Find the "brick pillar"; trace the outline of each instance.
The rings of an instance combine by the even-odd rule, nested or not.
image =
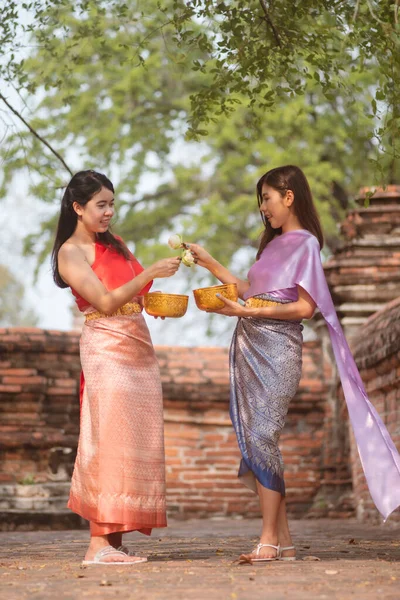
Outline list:
[[[391,185],[384,189],[377,189],[366,206],[365,199],[369,188],[363,188],[356,199],[354,208],[349,211],[341,227],[343,241],[332,257],[324,265],[325,272],[337,313],[351,347],[354,341],[364,334],[364,325],[369,317],[381,308],[384,304],[400,295],[400,186]],[[327,395],[325,429],[325,444],[323,453],[324,473],[321,491],[327,504],[336,505],[339,511],[342,503],[344,513],[347,510],[353,485],[350,448],[350,436],[347,411],[343,395],[338,389],[339,381],[334,365],[332,375],[332,384]],[[316,332],[321,340],[326,363],[334,364],[334,358],[331,350],[328,332],[321,315],[316,315]]]
[[[364,324],[362,334],[354,343],[354,356],[370,400],[378,412],[389,432],[396,447],[400,452],[400,298],[397,298],[372,316]],[[351,462],[354,490],[357,512],[357,516],[360,520],[377,523],[381,523],[382,519],[371,499],[366,483],[353,435],[351,435]],[[400,508],[390,516],[390,522],[400,522]]]

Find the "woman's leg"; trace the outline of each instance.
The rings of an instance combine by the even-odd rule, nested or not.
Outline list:
[[[279,537],[278,520],[279,522],[279,513],[282,497],[280,493],[264,487],[257,480],[257,488],[260,501],[262,516],[262,532],[260,538],[260,544],[267,544],[278,545]],[[278,554],[274,548],[264,547],[259,551],[259,557],[274,557]]]
[[[108,540],[108,536],[104,535],[98,536],[91,533],[90,542],[85,556],[85,560],[88,561],[93,560],[98,551],[110,545]]]
[[[291,536],[288,523],[286,509],[286,501],[284,497],[282,497],[279,509],[278,522],[278,539],[280,547],[288,547],[293,546],[293,542]],[[286,550],[282,552],[282,557],[295,557],[296,553],[294,549],[290,550]]]
[[[278,545],[279,538],[278,535],[279,529],[278,525],[279,519],[279,514],[282,497],[280,493],[266,488],[257,481],[257,488],[259,497],[262,516],[262,530],[260,538],[260,544],[270,544],[274,546]],[[277,550],[268,546],[260,549],[258,554],[254,551],[248,555],[244,555],[248,558],[275,558],[277,555]]]
[[[281,494],[272,490],[266,488],[257,481],[257,486],[262,516],[262,532],[260,538],[260,544],[271,544],[275,546],[279,544],[282,547],[288,547],[293,545],[288,523],[286,511],[286,500]],[[258,558],[266,557],[271,558],[276,557],[277,553],[274,548],[264,547],[259,551]],[[282,552],[284,557],[295,557],[295,549]],[[250,558],[256,558],[255,551],[246,557]]]

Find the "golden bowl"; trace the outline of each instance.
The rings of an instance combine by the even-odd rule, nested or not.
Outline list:
[[[177,318],[181,317],[186,313],[187,309],[189,296],[185,295],[156,292],[151,292],[144,295],[144,307],[147,314],[158,317],[164,317]]]
[[[193,291],[194,296],[197,307],[201,310],[219,310],[225,306],[224,302],[216,297],[217,293],[233,301],[238,301],[238,296],[237,285],[234,283],[201,288],[194,290]]]

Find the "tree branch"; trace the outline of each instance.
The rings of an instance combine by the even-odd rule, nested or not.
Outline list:
[[[50,150],[63,165],[68,172],[69,172],[72,177],[73,173],[59,153],[43,138],[36,132],[22,116],[17,110],[13,108],[2,94],[0,94],[0,100],[2,100],[13,114],[15,114],[24,124],[35,137]]]
[[[371,15],[375,20],[381,24],[385,24],[384,21],[383,21],[374,13],[370,0],[367,0],[367,4],[369,9],[369,11]]]
[[[357,0],[354,12],[352,19],[353,23],[356,20],[358,13],[359,8],[360,0]]]
[[[138,49],[134,55],[133,54],[132,60],[138,56],[141,48],[146,41],[152,36],[159,31],[161,31],[168,25],[174,22],[172,21],[174,20],[169,20],[164,23],[158,27],[149,32],[137,45]]]
[[[260,0],[260,3],[264,13],[266,22],[268,23],[272,30],[276,41],[279,47],[282,48],[283,45],[282,45],[280,37],[278,31],[272,21],[269,15],[268,8],[267,4],[265,0]]]

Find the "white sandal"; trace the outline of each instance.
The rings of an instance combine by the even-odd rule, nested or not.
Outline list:
[[[147,558],[141,557],[137,557],[137,560],[133,561],[106,561],[102,559],[113,554],[125,557],[129,555],[126,552],[116,549],[112,546],[106,546],[97,552],[93,560],[89,561],[85,560],[81,562],[82,566],[93,565],[129,565],[131,566],[140,563],[147,562]]]
[[[282,552],[290,550],[295,550],[295,547],[293,546],[289,546],[287,547],[280,547],[280,551],[279,553],[278,560],[283,561],[294,561],[296,560],[296,556],[287,557],[283,557],[282,554]]]
[[[239,562],[255,563],[268,562],[274,561],[278,560],[280,553],[280,548],[279,543],[277,546],[270,544],[265,544],[259,543],[256,548],[256,556],[259,556],[260,550],[264,547],[270,547],[276,550],[276,556],[274,557],[249,558],[245,555],[243,555],[239,558]]]

